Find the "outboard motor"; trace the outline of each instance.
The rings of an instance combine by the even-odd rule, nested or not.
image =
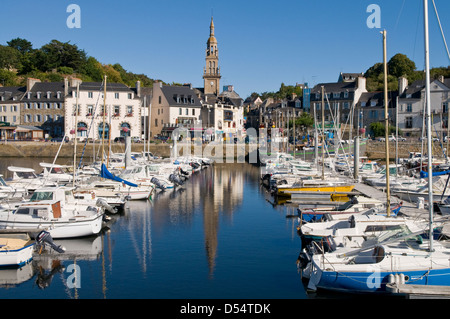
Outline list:
[[[170,174],[169,177],[169,181],[178,185],[182,185],[185,183],[179,178],[180,177],[174,174]]]
[[[65,252],[65,248],[59,245],[59,246],[54,243],[52,238],[49,232],[45,231],[41,231],[36,237],[36,241],[37,245],[36,245],[40,250],[40,248],[44,248],[47,244],[58,253],[63,253]]]
[[[165,190],[165,186],[155,177],[152,177],[151,182],[152,183],[154,184],[159,188],[163,190]]]
[[[187,176],[189,176],[189,172],[185,171],[180,167],[179,169],[181,174]]]
[[[112,214],[116,214],[117,213],[117,209],[108,204],[106,200],[102,198],[98,198],[96,202],[96,205],[99,207],[103,207],[105,210],[106,211]]]

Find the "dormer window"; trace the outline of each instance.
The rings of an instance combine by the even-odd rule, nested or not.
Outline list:
[[[340,93],[333,93],[333,98],[339,98],[340,97]]]
[[[51,97],[51,92],[47,92],[47,99],[50,99]]]
[[[57,93],[57,99],[61,99],[61,93],[59,90]]]
[[[31,97],[32,93],[30,92],[28,92],[27,95],[27,99],[31,99]]]
[[[41,99],[41,92],[37,92],[37,99]]]

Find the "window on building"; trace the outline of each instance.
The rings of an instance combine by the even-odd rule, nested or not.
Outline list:
[[[413,118],[411,117],[406,117],[405,120],[405,128],[413,128]]]
[[[119,99],[119,93],[115,92],[117,93],[114,93],[114,95],[115,99]]]
[[[93,98],[93,92],[88,92],[88,98]]]
[[[189,115],[189,109],[186,108],[185,111],[185,115]]]
[[[442,112],[444,113],[448,113],[448,102],[444,102],[442,108]]]
[[[129,116],[133,115],[133,108],[134,107],[130,106],[125,107],[127,108],[127,115]]]
[[[94,107],[93,105],[87,105],[87,111],[86,116],[91,116],[93,115],[93,111]]]
[[[114,116],[120,116],[120,107],[119,105],[115,105],[114,108]]]
[[[408,112],[412,112],[412,105],[413,104],[409,103],[407,105],[406,111]]]
[[[159,104],[163,103],[162,102],[162,98],[163,97],[159,96]]]
[[[376,110],[372,110],[370,113],[370,117],[373,119],[377,119],[378,117],[378,111]]]
[[[192,109],[192,115],[195,116],[195,109]]]
[[[179,108],[179,115],[182,115],[182,108]]]
[[[158,119],[155,119],[155,127],[158,127]]]
[[[38,113],[35,117],[35,121],[37,122],[41,122],[42,116],[39,114]]]
[[[128,93],[128,99],[133,99],[133,94],[132,93]]]

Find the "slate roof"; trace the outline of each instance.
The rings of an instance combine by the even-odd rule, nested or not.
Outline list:
[[[400,95],[400,98],[406,98],[410,93],[412,99],[420,99],[421,97],[422,91],[425,87],[425,80],[421,79],[422,80],[417,80],[412,83],[408,85],[403,94]],[[445,78],[443,83],[450,91],[450,78],[446,79]],[[431,83],[432,83],[440,80],[431,79]]]
[[[375,92],[366,92],[361,94],[360,98],[358,103],[361,105],[361,102],[365,102],[367,104],[362,108],[369,107],[384,107],[384,92],[382,91],[379,91]],[[390,108],[395,107],[395,103],[398,92],[396,91],[390,91],[392,92],[388,92],[388,100],[389,106]],[[371,104],[372,100],[376,102],[376,105],[372,106]]]
[[[357,82],[355,81],[353,82],[341,82],[323,83],[317,84],[311,91],[311,95],[315,94],[316,93],[321,93],[321,86],[324,86],[325,93],[342,92],[348,90],[349,92],[357,89]]]
[[[174,86],[162,85],[161,90],[164,95],[170,106],[182,106],[197,107],[201,107],[201,103],[197,96],[195,91],[188,86]],[[194,99],[192,104],[189,100],[185,103],[182,97]],[[177,96],[181,98],[177,102]]]
[[[0,101],[0,103],[3,102],[12,102],[14,103],[19,102],[22,97],[25,93],[26,91],[26,87],[0,87],[0,97],[3,97],[3,101]],[[15,98],[15,99],[12,98],[16,97]]]
[[[80,85],[80,90],[87,91],[97,91],[104,90],[102,83],[103,82],[82,82]],[[134,91],[126,85],[122,83],[108,83],[107,81],[106,86],[106,91],[110,91],[119,92],[124,91],[122,92]]]
[[[31,101],[29,102],[47,100],[58,101],[63,102],[65,97],[64,96],[64,82],[38,82],[33,85],[33,87],[28,91],[32,93],[29,100],[26,93],[23,97],[23,101]],[[50,99],[47,99],[47,92],[51,92],[51,96]],[[39,91],[42,94],[40,99],[36,96]],[[57,92],[61,92],[60,99],[57,98]]]

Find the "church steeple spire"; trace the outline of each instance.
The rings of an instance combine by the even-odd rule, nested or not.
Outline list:
[[[206,55],[206,64],[203,75],[204,81],[204,94],[212,94],[219,95],[220,79],[220,68],[218,65],[218,43],[215,37],[215,28],[213,20],[213,17],[211,17],[210,30],[210,35],[207,42]]]
[[[214,37],[214,26],[213,17],[211,17],[210,32],[210,37]]]

